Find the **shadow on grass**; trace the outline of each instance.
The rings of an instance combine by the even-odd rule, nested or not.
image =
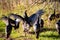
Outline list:
[[[4,28],[0,28],[0,32],[4,32],[5,31]]]
[[[51,31],[56,31],[56,29],[49,28],[45,28],[41,31],[39,32]],[[33,31],[31,32],[28,33],[30,34],[35,34],[35,32]]]
[[[35,34],[35,32],[29,32],[29,34]]]
[[[5,34],[4,33],[0,33],[0,38],[4,38],[5,36]]]
[[[50,38],[48,37],[55,38],[60,38],[60,35],[42,35],[39,37],[47,37]]]
[[[44,27],[43,32],[46,31],[56,31],[56,29],[49,28],[45,28]]]
[[[53,34],[48,34],[49,32],[45,35],[44,33],[44,35],[40,35],[40,37],[46,37],[51,38],[49,37],[54,38],[60,38],[60,35],[55,35],[54,32],[58,30],[50,28],[49,28],[44,28],[42,32],[51,31],[52,33]]]
[[[12,39],[16,40],[15,39],[19,40],[17,39],[22,40],[20,39],[27,40],[32,40],[32,38],[28,38],[28,36],[20,36]]]

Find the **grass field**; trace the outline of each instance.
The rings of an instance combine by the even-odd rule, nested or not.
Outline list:
[[[10,36],[13,40],[60,40],[60,35],[58,35],[58,31],[57,33],[56,29],[49,28],[45,27],[43,31],[40,33],[39,38],[40,39],[36,39],[35,36],[35,34],[27,34],[26,38],[22,29],[22,26],[20,25],[19,31],[20,29],[19,33],[13,29],[13,30]],[[5,24],[2,24],[4,23],[0,21],[0,40],[4,40],[5,38],[4,39],[5,33]],[[34,30],[30,31],[33,32],[33,31]],[[33,29],[32,27],[31,29]]]
[[[52,3],[48,3],[44,2],[43,4],[36,4],[32,6],[29,5],[25,8],[24,4],[19,5],[18,4],[14,10],[12,10],[12,11],[7,9],[7,10],[2,9],[2,5],[0,5],[0,17],[1,19],[2,15],[6,15],[7,17],[10,13],[14,13],[22,16],[24,15],[24,12],[27,8],[27,15],[29,16],[36,12],[37,10],[41,9],[45,10],[45,12],[43,16],[42,17],[44,21],[44,30],[40,33],[39,38],[40,39],[36,39],[35,34],[27,34],[26,38],[23,31],[21,24],[22,26],[22,23],[20,24],[19,33],[18,32],[14,30],[14,29],[13,27],[12,32],[10,36],[13,40],[60,40],[60,35],[58,35],[58,33],[55,28],[55,24],[58,19],[56,19],[50,22],[48,20],[48,16],[51,14],[53,14],[54,8],[54,2]],[[3,20],[0,20],[0,40],[4,40],[5,38],[5,29],[6,25],[1,21]],[[33,26],[31,29],[31,32],[33,32]],[[55,12],[58,13],[58,11]],[[60,9],[60,6],[59,7]],[[57,9],[56,8],[56,10],[57,10]],[[49,24],[48,25],[48,23],[49,23]]]

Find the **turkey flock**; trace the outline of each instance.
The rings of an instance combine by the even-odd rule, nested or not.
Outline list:
[[[27,14],[27,10],[25,10],[24,15],[23,17],[17,14],[11,13],[9,13],[11,14],[7,16],[3,16],[1,19],[6,25],[6,29],[5,27],[6,31],[5,29],[6,37],[7,40],[10,36],[12,31],[12,28],[14,28],[14,30],[17,30],[19,27],[20,22],[22,21],[23,22],[22,26],[23,28],[23,32],[26,34],[29,33],[30,28],[33,27],[33,29],[35,33],[37,40],[39,37],[39,33],[43,30],[44,22],[42,18],[41,19],[42,14],[43,16],[45,11],[42,9],[40,10],[39,10],[33,14],[29,17]],[[58,33],[60,34],[60,21],[59,19],[56,23],[56,28]],[[54,9],[54,13],[50,15],[48,19],[51,21],[54,19],[56,19],[54,18],[58,16],[55,15],[55,11]],[[59,15],[58,17],[60,17],[60,16],[58,13],[57,15]],[[14,20],[11,18],[12,16],[14,19]],[[15,25],[12,25],[13,24]],[[27,35],[25,35],[25,36],[26,36]]]

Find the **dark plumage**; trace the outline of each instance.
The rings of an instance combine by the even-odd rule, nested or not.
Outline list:
[[[38,10],[36,13],[31,15],[28,20],[29,20],[30,25],[32,26],[38,18],[39,16],[41,19],[42,14],[43,16],[44,11],[42,10]]]
[[[24,18],[22,16],[15,14],[12,13],[8,16],[10,17],[14,17],[16,19],[14,20],[19,19],[19,21],[22,20],[23,22]]]
[[[14,28],[15,30],[19,28],[19,26],[20,22],[17,22],[15,19],[15,24]]]
[[[55,15],[56,18],[60,18],[60,13],[58,14]]]
[[[23,20],[23,23],[25,20],[28,25],[29,23],[29,26],[33,26],[38,17],[42,17],[40,16],[45,12],[43,10],[39,10],[34,14],[32,14],[29,18],[27,15],[26,10],[24,14],[25,14],[23,18],[22,16],[15,14],[10,14],[10,16],[13,16],[17,21],[17,19],[22,20]]]
[[[40,31],[43,31],[44,22],[42,18],[41,20],[40,27]]]
[[[25,17],[28,18],[26,22],[28,22],[29,26],[32,26],[33,26],[35,34],[36,34],[36,38],[39,38],[39,34],[41,30],[39,29],[42,29],[44,24],[44,22],[41,18],[40,20],[41,15],[44,13],[42,10],[37,11],[35,14],[34,14],[29,17],[28,17],[26,12],[25,11],[25,15],[24,19]],[[29,27],[29,28],[30,28],[31,27]]]
[[[7,37],[5,38],[9,38],[10,35],[12,30],[12,25],[10,24],[16,22],[12,20],[6,16],[5,16],[1,18],[3,19],[2,20],[5,22],[6,26],[6,33]]]
[[[35,23],[36,27],[35,25],[35,31],[34,29],[36,36],[36,38],[39,38],[40,28],[39,17],[36,24]]]
[[[55,10],[54,8],[54,13],[50,15],[49,16],[49,20],[51,21],[55,19],[56,18],[60,18],[60,14],[55,14]]]
[[[60,36],[60,20],[58,20],[56,24],[56,27],[57,31],[59,34]]]
[[[9,38],[10,35],[12,30],[12,26],[15,30],[19,27],[19,22],[17,22],[14,20],[13,20],[6,16],[3,16],[2,19],[3,21],[6,25],[6,33],[7,37],[5,38]],[[13,24],[15,25],[12,25]]]
[[[23,18],[22,16],[15,14],[10,14],[10,16],[12,16],[17,20],[18,18],[21,22],[22,19],[23,23],[23,27],[24,31],[28,32],[30,28],[30,26],[31,26],[35,25],[36,21],[38,18],[39,16],[40,18],[41,19],[42,14],[43,16],[44,11],[43,10],[39,10],[34,14],[33,14],[29,17],[28,17],[26,12],[28,11],[25,11],[24,14],[25,14]],[[27,26],[28,23],[28,28]],[[41,21],[41,20],[40,20],[40,21]]]
[[[10,35],[12,30],[12,25],[10,23],[10,21],[8,26],[7,24],[6,31],[7,35],[6,33],[7,37],[5,38],[9,38]]]
[[[54,18],[55,20],[55,10],[54,8],[54,13],[50,15],[49,14],[49,19],[51,22]]]
[[[35,23],[33,27],[34,27],[34,31],[36,35],[36,38],[39,38],[39,34],[42,30],[44,25],[44,20],[43,22],[42,18],[40,22],[39,16]]]

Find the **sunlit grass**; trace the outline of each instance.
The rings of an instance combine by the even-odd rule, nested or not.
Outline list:
[[[10,11],[12,10],[7,10],[7,11],[2,9],[0,5],[0,17],[1,19],[2,15],[6,15],[7,16],[11,13],[17,14],[23,16],[24,14],[24,12],[27,8],[27,15],[29,16],[33,14],[38,10],[41,9],[45,10],[45,12],[43,16],[42,15],[44,22],[44,29],[47,29],[45,30],[44,31],[40,33],[39,38],[38,40],[60,40],[60,34],[59,36],[55,28],[55,26],[56,20],[51,21],[51,24],[50,22],[48,26],[48,18],[49,14],[53,14],[54,9],[53,11],[54,8],[53,7],[54,3],[46,4],[46,6],[43,5],[45,4],[38,4],[40,5],[34,4],[36,5],[30,6],[28,5],[26,9],[23,3],[21,5],[17,5],[17,6],[14,10]],[[21,22],[19,30],[20,31],[19,34],[16,30],[15,31],[13,27],[12,32],[10,36],[12,38],[15,40],[37,40],[35,36],[35,34],[27,34],[27,37],[25,37],[25,35],[23,31],[22,24]],[[3,20],[0,20],[0,36],[4,34],[5,34],[5,29],[6,25],[1,21]],[[0,37],[0,40],[4,40],[4,38],[2,37]],[[43,8],[43,6],[44,6],[44,7]],[[50,26],[49,27],[49,25],[50,25]],[[33,28],[32,29],[33,31]],[[50,29],[51,28],[53,29]]]
[[[49,30],[49,28],[48,29],[45,28],[46,30],[40,33],[39,38],[38,40],[59,40],[60,39],[60,35],[59,36],[57,31],[53,29],[53,30]],[[24,32],[23,32],[22,26],[20,26],[19,30],[21,31],[19,33],[18,32],[14,30],[14,27],[13,30],[10,36],[11,38],[13,38],[14,40],[25,40],[25,39],[27,40],[30,39],[30,40],[37,40],[35,36],[35,34],[27,34],[27,36],[25,37]],[[4,40],[3,36],[2,38],[0,38],[0,40]],[[5,27],[2,28],[0,30],[2,29],[2,30],[5,30],[5,29],[3,29],[3,28],[5,28]],[[0,31],[0,32],[4,32],[4,31]],[[33,28],[32,28],[33,31]],[[2,25],[0,27],[1,27]],[[54,31],[53,31],[54,30]]]

